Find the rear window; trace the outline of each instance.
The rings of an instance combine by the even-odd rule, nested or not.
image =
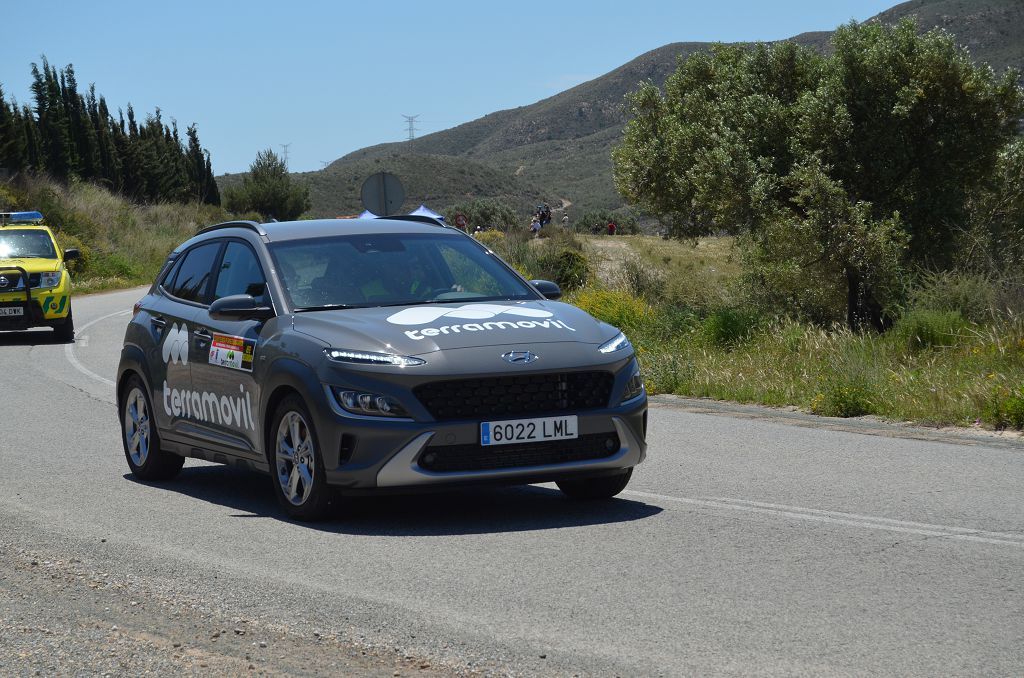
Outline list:
[[[173,281],[164,285],[170,294],[180,299],[193,302],[204,303],[207,297],[209,284],[213,274],[213,269],[221,244],[220,242],[212,242],[194,248],[185,253],[175,272],[169,278],[173,277]]]
[[[13,229],[5,228],[0,230],[0,259],[5,258],[56,258],[57,256],[51,237],[46,231],[25,229]]]

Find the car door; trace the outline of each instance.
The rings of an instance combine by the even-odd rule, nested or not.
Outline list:
[[[238,319],[215,319],[210,316],[208,306],[197,313],[193,335],[194,358],[191,369],[194,389],[202,393],[203,401],[211,404],[209,415],[203,421],[203,433],[211,444],[225,446],[236,452],[259,459],[261,447],[256,420],[261,387],[254,378],[254,361],[259,350],[260,333],[266,321]],[[242,240],[228,240],[218,265],[210,302],[228,295],[251,294],[260,306],[272,306],[263,269],[256,254],[250,245]]]
[[[154,341],[149,363],[152,367],[152,399],[159,429],[162,434],[178,438],[189,435],[195,420],[192,395],[193,390],[190,364],[194,359],[190,346],[195,317],[209,294],[214,270],[222,245],[218,240],[197,245],[183,252],[159,285],[159,293],[150,305],[148,322]]]

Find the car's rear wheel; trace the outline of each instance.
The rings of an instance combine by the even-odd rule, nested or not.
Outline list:
[[[151,418],[153,411],[146,387],[140,377],[132,375],[125,384],[124,395],[121,400],[122,414],[121,418],[122,438],[126,458],[133,475],[143,480],[151,481],[164,480],[177,476],[185,461],[183,457],[161,450],[159,436],[155,425]]]
[[[592,500],[609,499],[617,495],[625,489],[631,477],[632,467],[618,474],[587,478],[563,480],[556,483],[560,490],[570,498],[584,500]]]
[[[54,337],[59,342],[65,343],[73,341],[75,331],[72,310],[69,308],[68,314],[65,320],[59,324],[54,326]]]
[[[279,502],[290,517],[297,520],[312,521],[326,517],[333,493],[327,484],[317,436],[308,410],[301,398],[295,395],[290,395],[284,398],[276,410],[271,431],[270,447],[272,452],[271,467],[275,479],[274,486]]]

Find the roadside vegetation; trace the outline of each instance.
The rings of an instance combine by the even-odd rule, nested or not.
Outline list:
[[[56,237],[62,248],[77,247],[82,253],[81,260],[69,262],[75,294],[151,283],[166,257],[173,248],[195,233],[199,227],[227,219],[230,215],[221,207],[197,202],[186,204],[177,203],[137,204],[94,184],[75,180],[66,185],[52,180],[25,176],[15,184],[0,184],[0,211],[38,210],[45,215],[47,223],[57,227]]]

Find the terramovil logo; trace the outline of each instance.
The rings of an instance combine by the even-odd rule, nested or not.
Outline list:
[[[256,430],[252,415],[251,397],[243,385],[239,384],[240,395],[236,396],[171,388],[166,380],[163,383],[163,405],[168,416],[183,417],[195,420],[237,428]],[[162,354],[164,362],[175,364],[179,362],[186,365],[188,358],[189,336],[187,325],[173,324],[166,334],[162,348]]]
[[[180,327],[176,324],[173,324],[170,330],[166,333],[162,349],[162,356],[165,363],[171,362],[176,365],[179,361],[183,364],[187,364],[188,360],[188,355],[189,339],[187,326],[183,323]]]
[[[460,307],[424,306],[405,309],[388,317],[388,322],[398,325],[419,325],[433,323],[443,318],[451,318],[475,320],[487,320],[503,314],[536,319],[532,320],[501,321],[477,323],[453,324],[416,330],[408,330],[404,333],[412,339],[419,340],[428,337],[466,332],[542,328],[555,328],[576,331],[560,320],[552,319],[553,313],[542,309],[519,306],[480,303],[464,305]]]

